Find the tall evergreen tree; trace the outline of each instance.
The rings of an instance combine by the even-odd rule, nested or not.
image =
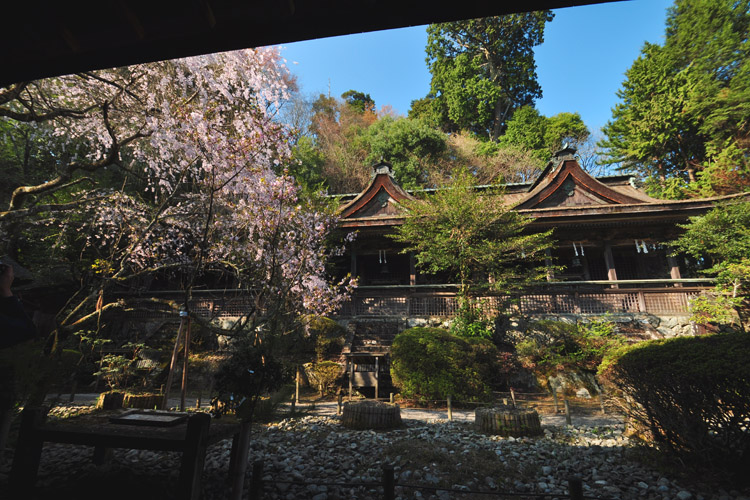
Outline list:
[[[640,56],[626,74],[626,79],[617,96],[622,100],[613,111],[613,118],[604,128],[605,139],[599,143],[605,150],[604,163],[619,164],[621,169],[638,173],[648,181],[654,194],[669,197],[723,194],[750,189],[750,56],[750,43],[747,35],[750,24],[750,0],[677,0],[668,12],[665,45],[645,44]]]
[[[495,141],[503,132],[507,121],[517,107],[531,104],[543,94],[537,80],[533,48],[542,43],[545,23],[553,19],[554,14],[549,11],[540,11],[429,25],[428,30],[427,60],[432,76],[430,96],[431,104],[430,116],[438,115],[441,126],[447,130],[468,130]]]

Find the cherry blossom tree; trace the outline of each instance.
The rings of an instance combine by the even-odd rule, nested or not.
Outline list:
[[[210,278],[244,291],[252,300],[246,312],[222,331],[257,346],[268,334],[291,328],[284,318],[297,318],[303,313],[328,314],[343,300],[348,282],[328,283],[324,267],[330,252],[325,238],[336,223],[335,211],[322,200],[305,194],[284,170],[291,160],[288,131],[274,118],[295,83],[273,48],[240,51],[77,74],[0,88],[0,131],[23,128],[25,133],[50,149],[53,161],[46,166],[49,176],[41,182],[15,186],[5,209],[0,212],[0,236],[8,254],[18,247],[18,235],[33,229],[29,234],[44,236],[54,252],[77,255],[80,287],[56,319],[57,333],[100,328],[111,311],[129,311],[146,301],[168,310],[185,309],[193,319],[215,329],[219,327],[189,310],[194,285]],[[172,276],[185,293],[179,301],[140,299],[136,302],[119,293],[137,289],[152,276]]]
[[[280,61],[276,49],[257,49],[80,74],[40,81],[15,84],[0,91],[0,114],[7,122],[34,126],[36,134],[55,142],[60,156],[52,177],[39,184],[17,187],[0,219],[6,238],[21,225],[44,220],[64,234],[74,233],[91,259],[100,290],[89,294],[62,320],[62,326],[79,324],[90,319],[92,306],[105,286],[125,286],[139,276],[166,269],[188,273],[186,291],[205,268],[234,275],[237,286],[256,289],[259,304],[277,296],[310,312],[325,313],[335,306],[340,294],[324,280],[325,236],[335,222],[333,214],[303,199],[293,179],[280,173],[290,160],[287,132],[274,118],[294,82]],[[98,186],[96,176],[109,167],[118,169],[124,176],[123,186],[116,189]],[[106,307],[121,307],[120,303],[98,304],[97,312]],[[60,245],[72,239],[59,237]]]

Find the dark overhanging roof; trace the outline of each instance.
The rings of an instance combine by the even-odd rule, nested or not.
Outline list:
[[[100,0],[96,2],[69,2],[46,0],[30,0],[23,2],[10,2],[2,8],[5,22],[0,33],[0,85],[78,72],[251,47],[256,47],[311,39],[519,12],[610,2],[619,0],[465,0],[458,2],[438,2],[422,0],[261,0],[234,1],[228,0],[191,0],[180,2],[133,0]]]

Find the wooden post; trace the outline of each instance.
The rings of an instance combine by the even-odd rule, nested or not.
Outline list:
[[[603,395],[601,392],[599,395],[599,400],[601,412],[602,415],[605,415],[606,413],[604,402]]]
[[[645,297],[644,293],[642,290],[638,290],[637,295],[638,302],[639,312],[647,312]]]
[[[193,500],[198,500],[201,492],[200,483],[205,460],[211,416],[206,413],[199,412],[191,416],[188,420],[177,491],[177,498]]]
[[[349,393],[348,397],[350,402],[352,399],[353,389],[354,367],[354,358],[350,356],[349,359]]]
[[[568,399],[564,400],[565,413],[565,417],[566,425],[572,425],[571,415],[569,403]]]
[[[583,483],[581,477],[573,476],[568,479],[570,500],[583,500]]]
[[[387,500],[395,500],[395,488],[394,469],[392,465],[385,464],[387,465],[383,465],[383,477],[384,499]]]
[[[391,392],[390,395],[390,403],[393,404],[394,402],[394,393]]]
[[[170,366],[164,390],[164,398],[160,409],[164,410],[167,408],[174,372],[177,362],[177,358],[179,354],[180,346],[185,318],[187,314],[185,311],[181,311],[180,314],[181,320],[175,341]]]
[[[94,452],[92,458],[93,463],[98,466],[110,463],[113,455],[113,449],[101,446],[94,446]]]
[[[510,388],[510,391],[511,397],[513,404],[514,409],[517,406],[516,401],[514,390],[511,386]]]
[[[262,496],[263,480],[262,479],[264,462],[260,460],[253,463],[251,483],[249,493],[249,499],[251,500],[260,499]]]
[[[450,394],[448,397],[447,395],[447,408],[448,420],[451,421],[453,420],[452,411],[452,402]]]
[[[71,392],[69,396],[69,402],[72,403],[74,402],[76,393],[77,391],[77,377],[76,379],[74,374],[73,378],[74,377],[71,384]]]
[[[190,344],[191,328],[190,318],[188,317],[185,331],[184,348],[184,353],[181,388],[181,396],[180,411],[184,412],[186,407],[185,402],[186,398],[188,369],[189,354]]]
[[[37,428],[43,422],[44,414],[41,408],[25,408],[22,413],[17,443],[12,465],[9,483],[10,491],[19,494],[18,498],[26,498],[32,490],[33,485],[36,480],[40,462],[43,444]]]
[[[337,405],[337,415],[341,415],[342,411],[342,407],[343,397],[341,393],[339,392],[338,396]]]
[[[233,445],[230,460],[234,458],[234,462],[233,467],[230,467],[230,481],[231,487],[230,500],[241,500],[243,495],[245,473],[247,468],[248,454],[250,444],[251,426],[251,422],[242,422],[240,432],[233,441]]]
[[[296,367],[295,389],[295,395],[294,402],[295,404],[299,404],[299,399],[300,377],[300,367],[298,364]]]
[[[681,274],[679,264],[677,259],[673,256],[667,256],[667,263],[669,267],[670,275],[671,279],[681,279]],[[674,286],[676,287],[680,287],[683,285],[680,283],[675,283]]]
[[[379,400],[379,360],[380,358],[376,356],[375,359],[375,400]]]
[[[559,405],[557,393],[557,389],[555,388],[553,388],[553,392],[552,392],[554,404],[555,412],[555,414],[559,413]]]

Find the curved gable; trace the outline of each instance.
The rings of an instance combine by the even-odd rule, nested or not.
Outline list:
[[[530,192],[515,205],[515,209],[527,209],[620,204],[632,204],[643,203],[642,199],[636,198],[617,191],[597,180],[583,170],[570,153],[558,161],[556,168],[552,168],[554,164],[550,163],[539,178],[530,188]]]
[[[380,217],[392,217],[399,214],[398,203],[404,200],[414,198],[401,188],[392,176],[392,165],[382,162],[373,167],[374,171],[374,176],[369,186],[354,199],[341,209],[341,219],[348,219]]]

